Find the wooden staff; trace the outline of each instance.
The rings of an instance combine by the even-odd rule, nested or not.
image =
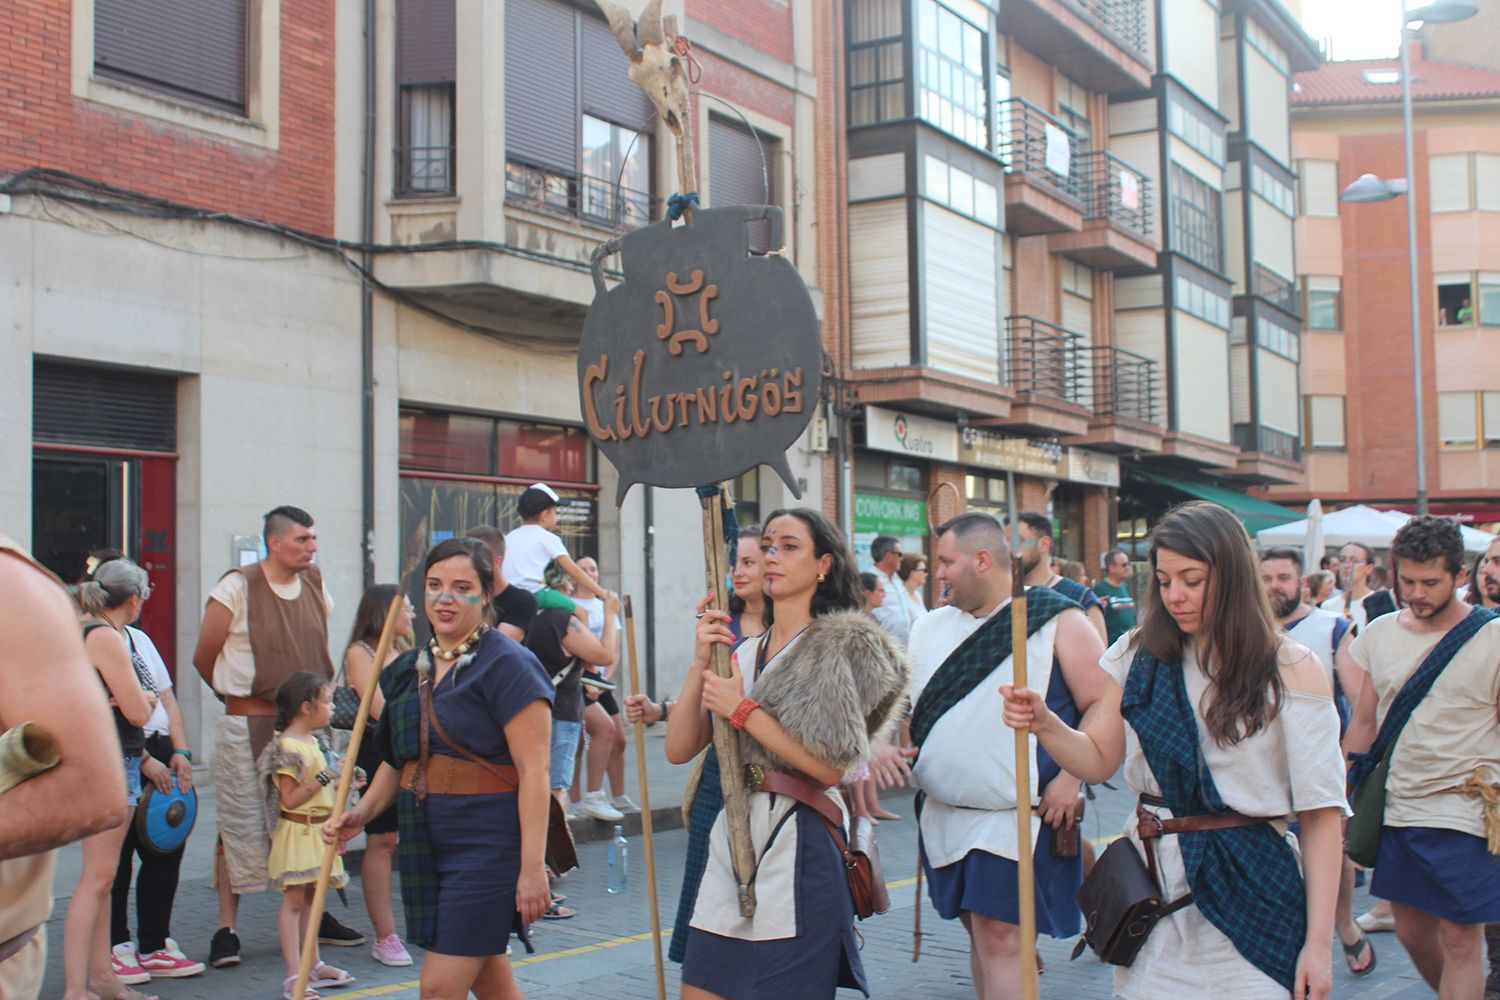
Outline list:
[[[731,847],[731,858],[737,889],[740,913],[745,919],[753,918],[756,907],[754,887],[746,881],[755,868],[756,860],[750,831],[749,796],[745,786],[743,766],[737,734],[726,719],[712,715],[713,743],[717,751],[726,819]],[[713,610],[727,610],[726,581],[728,572],[723,524],[723,496],[720,492],[702,499],[707,583],[712,599],[710,606]],[[729,650],[726,646],[716,643],[712,645],[710,663],[715,673],[722,677],[730,676]]]
[[[1022,993],[1024,1000],[1036,1000],[1038,995],[1036,927],[1031,822],[1030,733],[1023,728],[1014,731],[1017,817],[1018,829],[1018,887],[1019,931],[1022,962]],[[1017,690],[1027,687],[1027,604],[1013,473],[1007,473],[1011,531],[1011,570],[1012,574],[1011,613],[1013,684]]]
[[[666,988],[653,836],[653,824],[648,783],[648,772],[645,754],[644,726],[638,723],[634,729],[643,840],[656,975],[658,1000],[666,1000]],[[623,600],[623,606],[629,669],[629,689],[631,693],[641,693],[631,598],[627,595]]]
[[[354,765],[366,727],[374,694],[377,690],[381,673],[393,641],[396,625],[403,610],[405,595],[403,587],[395,594],[389,607],[375,651],[369,683],[361,694],[361,700],[340,774],[330,818],[336,826],[345,809],[355,769]],[[326,845],[301,952],[299,973],[291,996],[299,999],[304,996],[317,951],[320,922],[325,909],[327,893],[333,865],[338,852],[339,843],[336,837],[334,842]]]

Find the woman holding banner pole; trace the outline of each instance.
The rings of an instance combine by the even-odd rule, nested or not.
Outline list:
[[[357,805],[323,828],[325,839],[348,840],[395,800],[398,812],[398,854],[408,939],[427,949],[420,976],[422,996],[461,999],[471,992],[483,998],[520,999],[506,954],[512,929],[537,920],[550,902],[544,862],[549,805],[548,774],[553,686],[533,654],[486,624],[483,616],[493,590],[493,561],[483,543],[455,537],[432,548],[425,561],[424,607],[434,635],[427,648],[406,653],[384,671],[379,682],[386,703],[375,732],[383,762]]]
[[[700,614],[692,669],[668,719],[667,756],[673,763],[689,763],[711,740],[711,715],[725,717],[736,730],[751,779],[750,827],[757,865],[752,878],[761,903],[752,918],[741,917],[724,813],[716,809],[717,759],[705,772],[692,805],[688,866],[673,953],[683,955],[684,1000],[744,1000],[761,997],[832,997],[840,985],[869,993],[853,930],[853,909],[842,857],[823,816],[838,815],[845,832],[851,823],[836,786],[847,768],[868,755],[870,740],[888,727],[910,672],[901,653],[881,630],[858,611],[864,604],[853,559],[837,528],[817,511],[780,510],[767,519],[760,539],[768,631],[737,646],[730,677],[718,677],[708,664],[714,644],[735,645],[727,614],[709,609]]]

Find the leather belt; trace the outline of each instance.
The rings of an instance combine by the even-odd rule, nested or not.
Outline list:
[[[4,962],[22,950],[38,933],[44,925],[38,924],[0,943],[0,962]]]
[[[281,818],[295,823],[307,825],[320,825],[330,818],[331,812],[325,812],[310,814],[299,814],[283,810],[279,813]]]
[[[797,773],[763,768],[758,765],[747,765],[747,788],[752,791],[760,791],[787,796],[815,810],[830,827],[842,831],[845,823],[842,813],[826,794],[828,786],[822,786]]]
[[[1155,853],[1153,839],[1175,834],[1227,829],[1250,826],[1271,821],[1264,817],[1251,817],[1232,811],[1221,814],[1205,814],[1183,817],[1162,818],[1146,807],[1168,808],[1166,801],[1159,796],[1141,794],[1136,808],[1137,830],[1145,854],[1149,872],[1153,880],[1161,884],[1157,876]]]
[[[226,695],[224,699],[225,715],[248,717],[274,717],[279,713],[273,701],[260,698],[246,696]]]
[[[454,794],[461,795],[506,793],[515,791],[519,784],[518,773],[513,765],[492,764],[493,770],[470,761],[434,752],[427,760],[426,789],[427,794]],[[408,760],[402,767],[400,785],[402,789],[415,792],[419,768],[416,760]]]

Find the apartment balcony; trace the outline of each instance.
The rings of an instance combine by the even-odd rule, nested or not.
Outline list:
[[[1026,236],[1079,231],[1083,225],[1085,210],[1084,192],[1080,182],[1077,136],[1058,120],[1022,98],[1013,98],[998,105],[997,119],[1000,136],[999,155],[1006,166],[1005,191],[1006,227],[1009,232]]]
[[[1254,294],[1264,299],[1287,313],[1300,318],[1299,297],[1295,282],[1278,274],[1257,262],[1254,266]]]
[[[1248,484],[1265,485],[1281,485],[1302,482],[1305,471],[1302,461],[1301,441],[1295,436],[1272,428],[1250,424],[1236,424],[1233,429],[1234,442],[1240,449],[1238,460],[1232,468],[1225,470],[1225,475]]]
[[[375,274],[382,283],[406,294],[415,302],[478,328],[503,335],[575,342],[595,295],[589,260],[595,247],[617,233],[650,223],[660,203],[645,193],[626,190],[604,179],[560,174],[512,161],[505,166],[504,241],[465,241],[457,226],[459,202],[453,193],[452,157],[434,149],[397,149],[397,198],[386,206],[392,217],[394,241],[411,247],[410,251],[379,254]]]
[[[1053,234],[1049,239],[1049,250],[1097,269],[1151,268],[1156,266],[1159,246],[1153,237],[1151,211],[1152,186],[1149,178],[1106,149],[1081,154],[1075,169],[1085,204],[1084,225],[1079,232]]]
[[[1094,346],[1088,349],[1090,382],[1089,393],[1094,413],[1086,434],[1070,443],[1119,452],[1155,452],[1161,449],[1164,430],[1159,406],[1160,380],[1155,360],[1115,346]]]
[[[1016,397],[1004,426],[1041,435],[1073,436],[1087,432],[1091,415],[1086,352],[1081,347],[1082,338],[1078,334],[1032,316],[1020,315],[1006,318],[1009,381]]]
[[[1067,73],[1091,91],[1106,92],[1149,88],[1155,65],[1144,0],[1009,0],[1001,6],[1001,30],[1011,36],[1012,42],[1055,65],[1066,68]]]

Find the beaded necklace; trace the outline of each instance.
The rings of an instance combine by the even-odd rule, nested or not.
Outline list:
[[[436,635],[431,638],[428,645],[429,650],[433,657],[444,660],[451,661],[468,654],[490,628],[489,623],[481,623],[467,638],[452,650],[445,651],[440,648]]]

